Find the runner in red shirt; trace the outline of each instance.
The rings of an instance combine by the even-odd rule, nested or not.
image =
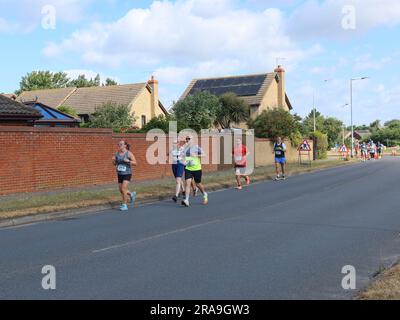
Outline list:
[[[233,152],[233,156],[235,172],[237,184],[237,188],[238,190],[242,190],[241,178],[245,179],[247,185],[251,184],[250,183],[250,180],[247,169],[247,157],[249,153],[245,145],[242,144],[242,141],[240,138],[236,139],[235,146]]]

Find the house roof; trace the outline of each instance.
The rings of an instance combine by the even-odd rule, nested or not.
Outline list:
[[[218,96],[231,91],[241,98],[250,105],[260,105],[266,93],[273,81],[277,81],[277,73],[270,73],[247,75],[210,78],[196,79],[192,80],[180,99],[183,100],[189,95],[202,91],[207,91]],[[288,97],[286,95],[286,102],[291,110],[292,107]]]
[[[90,114],[95,111],[96,107],[100,107],[103,103],[112,102],[118,104],[128,105],[137,97],[140,92],[146,88],[147,83],[140,83],[136,84],[133,84],[97,87],[79,88],[65,100],[64,105],[73,107],[78,114]]]
[[[80,119],[77,119],[72,116],[58,110],[37,102],[28,102],[23,104],[32,107],[37,110],[41,113],[43,117],[39,120],[35,121],[35,123],[47,122],[68,123],[81,123]]]
[[[139,83],[135,84],[132,84],[109,86],[89,87],[79,88],[67,88],[57,89],[39,90],[27,92],[23,92],[17,99],[22,102],[31,101],[36,101],[53,108],[56,108],[62,105],[72,107],[79,114],[90,114],[94,113],[95,109],[105,103],[110,102],[118,104],[128,105],[137,98],[140,92],[147,89],[151,92],[151,87],[146,83]],[[164,113],[168,113],[160,101],[159,104]]]
[[[63,105],[64,101],[73,93],[74,93],[77,88],[71,88],[47,89],[42,90],[26,91],[22,92],[18,97],[18,101],[23,102],[39,101],[44,104],[50,107],[55,108],[59,107],[59,106]]]
[[[34,108],[30,106],[26,106],[19,102],[0,94],[0,118],[11,118],[16,119],[14,118],[31,119],[38,119],[42,117],[41,113]]]

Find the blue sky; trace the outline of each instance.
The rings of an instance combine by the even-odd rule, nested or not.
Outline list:
[[[82,73],[91,76],[99,72],[103,79],[111,77],[122,83],[145,82],[153,73],[160,82],[161,101],[168,106],[179,97],[192,78],[200,77],[269,72],[275,67],[277,57],[286,58],[281,61],[287,72],[287,91],[296,112],[304,117],[311,109],[313,92],[316,91],[316,106],[323,114],[337,117],[349,124],[349,109],[342,106],[349,102],[349,81],[350,77],[369,76],[369,80],[354,83],[354,102],[355,122],[368,124],[376,119],[387,120],[399,117],[400,81],[400,1],[396,0],[223,0],[167,0],[161,1],[137,0],[0,0],[0,34],[2,45],[0,53],[0,92],[13,92],[18,88],[21,77],[32,70],[67,71],[72,77]],[[43,28],[50,21],[55,17],[55,29]]]

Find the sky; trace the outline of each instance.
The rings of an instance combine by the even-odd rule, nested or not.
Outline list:
[[[344,105],[350,103],[350,78],[366,77],[370,79],[353,82],[354,123],[368,124],[379,118],[383,122],[400,117],[400,0],[161,0],[0,0],[0,92],[9,93],[18,89],[21,77],[34,70],[65,71],[71,77],[83,74],[93,78],[98,72],[103,80],[109,76],[121,84],[144,82],[154,75],[160,81],[160,99],[168,108],[179,98],[192,78],[272,72],[278,63],[286,69],[287,93],[297,114],[305,117],[312,109],[314,92],[316,108],[325,115],[336,117],[350,125],[350,108]]]

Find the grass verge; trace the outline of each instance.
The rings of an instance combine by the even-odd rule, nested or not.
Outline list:
[[[78,209],[102,205],[116,205],[120,200],[120,196],[116,187],[110,187],[103,189],[91,189],[76,191],[62,191],[49,194],[38,195],[38,194],[22,196],[15,199],[0,200],[0,220],[15,218],[38,214],[48,213],[65,210]],[[175,184],[172,178],[161,180],[155,184],[133,184],[132,189],[138,193],[137,199],[139,202],[149,200],[160,200],[170,196]],[[207,190],[211,191],[220,189],[229,188],[235,185],[235,178],[233,174],[233,170],[210,173],[205,175],[204,180]],[[297,164],[289,164],[287,172],[289,176],[352,163],[335,160],[323,160],[321,161],[315,161],[311,166],[301,166]],[[252,182],[272,179],[274,176],[274,166],[256,168],[252,176]]]
[[[400,263],[395,266],[385,271],[378,275],[375,281],[364,291],[356,298],[359,300],[400,300]]]

